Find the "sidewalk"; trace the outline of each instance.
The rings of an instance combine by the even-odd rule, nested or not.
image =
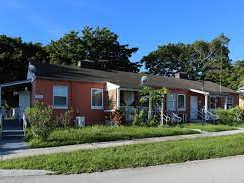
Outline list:
[[[156,137],[152,138],[148,138],[129,140],[118,141],[102,142],[72,145],[62,146],[57,147],[41,148],[34,149],[16,150],[10,152],[12,153],[8,154],[1,154],[0,160],[4,160],[16,158],[39,155],[56,153],[69,152],[79,150],[93,149],[102,148],[113,147],[125,145],[137,144],[155,142],[171,141],[176,140],[191,139],[195,138],[208,137],[220,136],[233,135],[237,134],[244,133],[244,128],[240,128],[237,130],[226,131],[218,132],[204,132],[200,134],[181,135],[177,136]]]

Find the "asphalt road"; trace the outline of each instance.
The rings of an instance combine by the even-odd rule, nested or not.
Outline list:
[[[45,183],[49,182],[54,183],[117,183],[137,183],[135,182],[144,183],[164,182],[167,183],[231,183],[244,183],[244,156],[235,156],[237,157],[224,158],[211,160],[192,162],[187,163],[153,167],[130,169],[108,171],[100,173],[72,175],[31,176],[17,177],[0,177],[0,183]]]

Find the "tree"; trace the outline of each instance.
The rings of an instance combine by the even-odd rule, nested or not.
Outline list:
[[[142,58],[141,62],[145,64],[146,69],[148,69],[149,73],[151,73],[157,75],[173,76],[177,72],[182,72],[188,70],[189,63],[192,58],[190,58],[193,54],[192,52],[191,45],[186,45],[182,43],[178,43],[180,44],[171,44],[160,46],[159,46],[157,50],[150,53]]]
[[[50,62],[53,63],[63,65],[77,65],[78,63],[78,61],[86,59],[85,58],[85,50],[78,32],[72,31],[70,31],[70,32],[66,34],[61,38],[57,41],[51,41],[51,42],[46,48],[47,51],[49,55]]]
[[[30,42],[30,43],[23,42],[21,38],[12,38],[5,35],[0,35],[0,83],[6,82],[23,79],[26,79],[26,74],[27,68],[29,61],[43,62],[47,61],[47,55],[45,51],[40,43],[34,43]]]
[[[165,93],[166,94],[168,93],[168,89],[164,87],[164,88],[159,89],[155,89],[147,86],[144,86],[143,88],[139,90],[140,97],[141,96],[142,96],[140,100],[141,103],[145,103],[148,102],[148,120],[149,122],[152,117],[152,112],[154,104],[155,105],[159,105],[161,102],[161,123],[163,123],[163,112],[164,108],[163,105],[165,97]]]
[[[78,32],[72,31],[64,35],[63,37],[56,41],[52,41],[46,48],[50,56],[51,63],[54,63],[66,65],[77,65],[79,61],[84,60],[88,60],[95,61],[95,65],[97,69],[108,70],[118,70],[135,72],[139,72],[139,64],[130,62],[129,58],[139,49],[137,48],[129,48],[129,44],[121,44],[118,40],[118,35],[112,32],[107,28],[100,28],[98,27],[94,29],[89,27],[85,27],[80,33]]]
[[[175,73],[180,72],[187,72],[189,79],[195,80],[204,79],[210,80],[215,82],[219,82],[222,71],[227,69],[231,67],[229,56],[229,51],[228,47],[229,39],[222,34],[221,35],[209,42],[203,41],[196,41],[191,44],[185,44],[181,43],[175,44],[170,44],[159,46],[158,49],[150,53],[142,58],[141,63],[145,64],[145,66],[149,73],[155,74],[157,75],[174,76]]]

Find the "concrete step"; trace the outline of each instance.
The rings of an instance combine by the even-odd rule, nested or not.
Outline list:
[[[24,131],[22,130],[3,130],[1,134],[1,139],[15,139],[24,138]]]

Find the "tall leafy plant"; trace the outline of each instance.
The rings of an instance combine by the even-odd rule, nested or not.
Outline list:
[[[26,109],[26,116],[29,122],[30,122],[32,134],[36,137],[41,139],[46,140],[55,125],[52,120],[52,117],[53,111],[51,106],[46,106],[44,103],[40,102],[35,102],[33,106]]]
[[[139,90],[139,94],[142,96],[140,100],[141,103],[145,103],[148,102],[148,121],[152,118],[152,114],[153,106],[155,105],[159,105],[161,102],[161,122],[162,120],[163,112],[164,108],[163,104],[164,104],[165,95],[168,93],[168,89],[164,87],[160,89],[155,89],[151,87],[147,86],[146,86]]]

